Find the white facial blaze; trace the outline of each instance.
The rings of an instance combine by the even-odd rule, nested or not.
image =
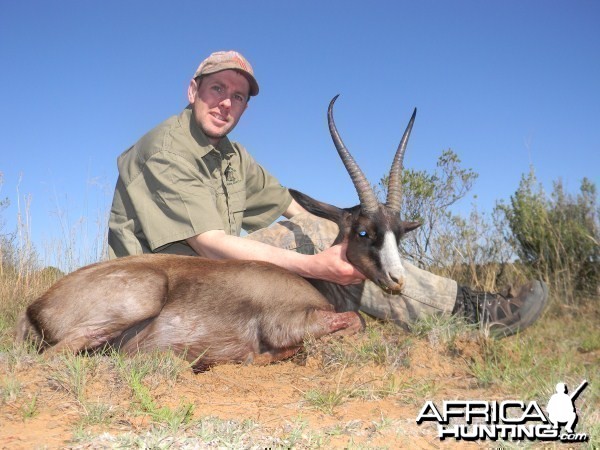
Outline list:
[[[381,249],[381,261],[383,272],[387,274],[390,279],[395,280],[402,280],[405,276],[405,270],[401,262],[398,248],[399,244],[396,239],[395,235],[390,231],[385,233],[383,245]]]

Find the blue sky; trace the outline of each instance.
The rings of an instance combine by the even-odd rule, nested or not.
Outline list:
[[[413,106],[419,109],[404,166],[431,171],[443,149],[453,148],[466,166],[481,174],[471,193],[481,208],[490,211],[497,199],[508,199],[531,164],[548,191],[552,181],[561,178],[569,191],[576,192],[583,177],[600,182],[600,2],[594,1],[285,1],[194,2],[190,1],[0,1],[0,169],[4,180],[0,196],[10,198],[11,206],[3,215],[5,232],[15,228],[18,198],[23,210],[28,197],[32,238],[42,252],[47,241],[64,240],[77,225],[93,231],[112,201],[117,156],[151,128],[186,107],[186,87],[199,62],[214,50],[237,49],[252,62],[261,90],[230,137],[241,142],[281,183],[343,207],[356,204],[356,195],[332,145],[325,123],[328,101],[337,93],[336,122],[345,142],[373,183],[386,172]],[[463,200],[463,208],[469,209],[472,198]]]

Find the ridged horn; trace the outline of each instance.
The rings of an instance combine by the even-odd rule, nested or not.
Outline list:
[[[400,212],[402,197],[402,184],[401,180],[404,155],[409,137],[411,132],[416,115],[417,109],[415,108],[396,152],[390,171],[388,183],[388,192],[386,204],[391,210],[398,213]]]
[[[336,128],[333,117],[333,106],[339,95],[338,93],[330,102],[328,110],[328,122],[330,133],[336,148],[344,165],[352,180],[358,195],[362,209],[366,212],[375,212],[378,208],[378,201],[366,177],[345,146]]]

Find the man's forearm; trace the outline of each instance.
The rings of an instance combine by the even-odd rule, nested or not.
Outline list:
[[[309,265],[309,258],[304,255],[293,253],[298,256],[294,256],[288,251],[256,241],[248,240],[226,234],[220,230],[214,230],[188,239],[187,242],[199,255],[213,259],[236,259],[257,260],[270,262],[308,278],[314,278],[307,269]],[[287,219],[307,211],[293,199],[283,214]]]
[[[228,235],[223,232],[215,231],[210,231],[201,235],[192,237],[187,240],[188,244],[201,256],[213,259],[224,259],[253,260],[270,262],[284,268],[296,273],[304,277],[311,278],[315,277],[308,268],[310,267],[310,259],[309,255],[300,254],[259,242],[235,236]]]
[[[225,234],[222,230],[212,230],[187,239],[188,244],[201,256],[213,259],[226,259],[253,260],[269,262],[291,271],[303,277],[325,280],[344,285],[357,283],[363,281],[365,277],[347,261],[345,255],[346,245],[337,245],[316,255],[306,255],[283,249],[259,242]]]

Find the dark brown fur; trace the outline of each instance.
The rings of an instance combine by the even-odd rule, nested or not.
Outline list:
[[[265,363],[291,356],[300,348],[308,334],[317,337],[343,330],[352,332],[362,328],[361,318],[354,312],[336,313],[324,297],[303,278],[269,263],[246,261],[216,261],[198,257],[167,255],[143,255],[117,259],[84,267],[64,277],[28,307],[17,324],[17,341],[33,341],[40,351],[54,353],[66,350],[73,352],[95,349],[110,345],[128,354],[145,351],[170,349],[194,363],[195,370],[201,370],[214,364],[231,361]]]

